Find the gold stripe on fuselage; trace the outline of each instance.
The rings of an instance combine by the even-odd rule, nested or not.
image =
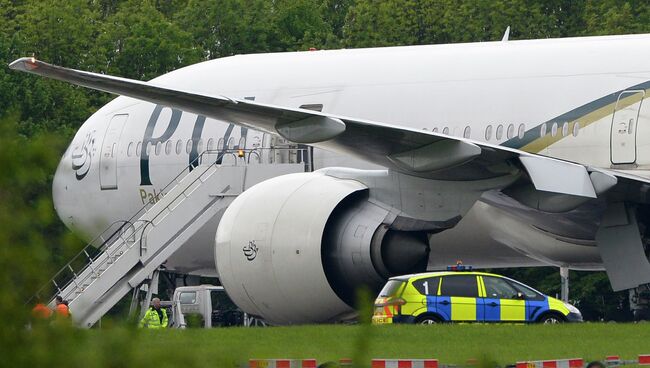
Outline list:
[[[637,91],[645,93],[634,93],[620,100],[614,101],[588,113],[580,118],[569,122],[569,132],[572,132],[576,122],[580,122],[580,130],[600,120],[609,115],[613,114],[618,101],[618,110],[626,108],[644,99],[649,95],[650,89]],[[538,153],[555,143],[571,135],[570,133],[565,136],[558,132],[553,138],[550,127],[547,127],[547,133],[542,137],[540,137],[520,148],[521,150],[532,153]],[[558,129],[561,129],[564,122],[558,121]],[[629,90],[630,93],[636,90]]]

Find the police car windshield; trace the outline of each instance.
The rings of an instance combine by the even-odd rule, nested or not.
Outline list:
[[[394,296],[395,294],[399,289],[403,283],[403,281],[397,280],[389,280],[388,282],[380,292],[379,296],[381,297],[385,297]]]

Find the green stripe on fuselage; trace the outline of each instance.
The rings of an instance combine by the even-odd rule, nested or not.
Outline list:
[[[624,89],[600,98],[545,122],[537,125],[526,131],[523,138],[515,137],[504,142],[502,145],[507,147],[519,149],[531,153],[537,153],[562,139],[571,135],[575,123],[579,122],[581,129],[613,113],[616,106],[617,100],[621,93],[628,91],[645,91],[645,98],[650,97],[650,80],[646,82]],[[641,96],[640,94],[632,94],[620,100],[619,109],[629,106],[639,101]],[[569,123],[569,133],[564,137],[561,133],[562,126],[565,122]],[[551,128],[553,123],[557,123],[558,127],[558,133],[553,137],[551,133]],[[540,136],[541,128],[544,124],[548,125],[544,136]]]

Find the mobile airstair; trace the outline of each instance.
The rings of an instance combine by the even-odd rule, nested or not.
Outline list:
[[[181,248],[192,235],[232,202],[243,190],[261,181],[276,175],[304,171],[304,163],[274,163],[270,165],[250,165],[236,159],[227,164],[222,164],[223,151],[206,151],[163,189],[166,194],[155,203],[145,205],[129,220],[115,223],[98,236],[65,266],[37,293],[36,297],[54,304],[53,299],[57,295],[68,301],[73,319],[78,326],[91,327],[131,290],[138,288],[151,277],[172,254]]]

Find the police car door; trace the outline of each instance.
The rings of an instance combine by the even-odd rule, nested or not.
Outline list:
[[[504,279],[496,277],[486,276],[482,276],[482,280],[485,288],[484,308],[484,313],[485,321],[526,321],[526,303],[524,299],[518,299],[518,291],[514,288]]]
[[[476,275],[448,275],[441,278],[440,293],[436,300],[437,308],[444,314],[448,315],[452,321],[478,321],[482,318],[483,304],[483,298],[479,298],[478,280]]]
[[[429,312],[441,314],[437,309],[436,301],[438,293],[439,287],[440,277],[436,276],[437,277],[430,277],[417,280],[412,283],[415,288],[424,298],[421,298],[422,307],[417,308],[424,308],[426,312]],[[449,319],[449,315],[440,315],[445,319]],[[405,307],[402,308],[402,313],[405,313]],[[411,312],[417,312],[416,310]]]

